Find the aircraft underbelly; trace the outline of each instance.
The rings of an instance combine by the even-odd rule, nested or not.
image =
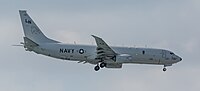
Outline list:
[[[158,61],[154,59],[148,59],[140,58],[136,58],[130,62],[129,63],[143,64],[159,64],[159,61]]]

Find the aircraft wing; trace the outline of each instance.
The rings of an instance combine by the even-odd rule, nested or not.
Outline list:
[[[109,47],[104,40],[101,40],[103,39],[96,36],[92,35],[95,39],[97,46],[96,51],[97,49],[97,59],[109,60],[113,58],[114,58],[114,56],[118,55],[116,54],[118,53],[114,52],[114,50]]]

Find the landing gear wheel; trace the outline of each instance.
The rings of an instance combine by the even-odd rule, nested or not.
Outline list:
[[[163,68],[164,73],[167,69],[165,68]]]
[[[103,68],[106,66],[106,63],[102,62],[101,64],[100,62],[100,67]]]
[[[97,71],[101,68],[97,65],[97,66],[94,67],[94,70]]]

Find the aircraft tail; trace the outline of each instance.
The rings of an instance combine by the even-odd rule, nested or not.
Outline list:
[[[24,34],[26,38],[27,39],[28,39],[34,42],[35,43],[39,44],[42,43],[57,43],[59,42],[48,38],[43,34],[39,28],[34,22],[31,18],[27,13],[25,10],[19,10],[21,20],[24,32]],[[26,41],[25,39],[24,41]]]

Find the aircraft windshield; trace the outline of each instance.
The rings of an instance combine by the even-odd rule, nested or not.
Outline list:
[[[172,55],[174,55],[174,53],[172,52],[169,53]]]

